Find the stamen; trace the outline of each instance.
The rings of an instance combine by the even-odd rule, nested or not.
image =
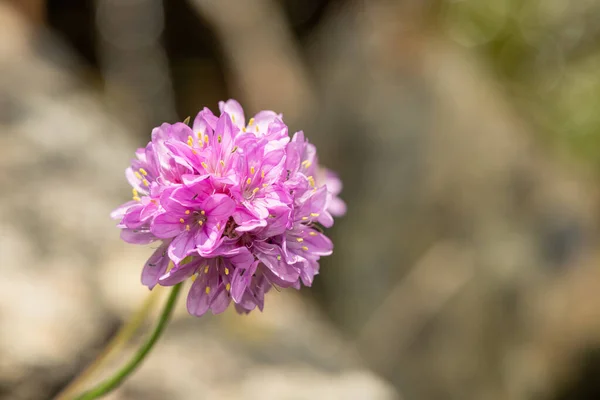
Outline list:
[[[140,180],[142,180],[143,179],[141,174],[139,172],[135,171],[134,174],[136,177],[137,178]]]
[[[207,164],[203,161],[204,162],[201,162],[202,167],[206,170],[208,170],[208,168]]]
[[[189,224],[187,225],[186,225],[185,229],[186,227],[186,231],[190,231],[190,229],[191,229]]]
[[[251,166],[250,170],[250,174],[253,175],[254,175],[255,171],[255,170],[254,166]]]
[[[194,282],[197,278],[198,274],[196,273],[191,276],[191,281]]]
[[[268,185],[265,183],[263,183],[262,186],[264,188],[266,188]]]
[[[211,289],[210,286],[206,286],[205,290],[206,294],[210,294]]]
[[[144,181],[142,181],[145,186],[149,186],[149,184],[148,180],[144,179],[142,180]]]
[[[201,215],[205,215],[205,211],[203,210],[200,211]]]
[[[307,178],[311,186],[314,187],[315,185],[315,181],[313,177],[314,176],[308,176]]]
[[[229,283],[227,283],[225,289],[227,290],[225,291],[230,291],[231,287],[231,284]]]
[[[134,188],[132,188],[132,193],[134,197],[139,196],[138,191]]]
[[[139,172],[143,175],[145,176],[148,175],[147,171],[143,168],[139,168]]]
[[[296,239],[298,243],[299,241],[300,243],[304,241],[304,239],[302,238],[298,238]]]
[[[205,135],[204,138],[204,142],[208,144],[209,140],[209,139],[208,135]]]
[[[219,144],[220,142],[221,144],[222,138],[222,136],[220,135],[218,135],[217,139]]]
[[[252,194],[256,194],[259,190],[258,186],[257,188],[254,188],[252,192]]]
[[[247,129],[246,131],[246,127],[242,127],[242,132],[246,133]]]
[[[197,138],[201,140],[202,140],[203,134],[202,132],[198,132],[197,134]]]
[[[261,172],[261,178],[264,178],[265,177],[265,173],[263,169]]]
[[[193,140],[192,136],[188,136],[187,141],[188,146],[192,147],[193,145]]]
[[[259,132],[259,127],[257,124],[255,128],[256,132]]]
[[[318,235],[317,232],[312,231],[308,234],[311,236],[317,236]]]
[[[250,118],[248,125],[248,126],[252,126],[250,125],[254,124],[255,120],[254,118]]]
[[[222,166],[223,166],[224,168],[225,164],[224,160],[221,160],[219,161]]]
[[[249,177],[246,181],[247,184],[250,184],[252,181],[251,177],[250,179]]]
[[[199,226],[203,226],[203,221],[201,220],[198,221]]]
[[[302,246],[302,250],[307,251],[309,250],[307,246]]]
[[[281,255],[277,255],[277,257],[276,257],[279,262],[282,258]]]
[[[141,201],[141,198],[138,196],[133,196],[133,200],[135,201],[139,201],[137,202]]]
[[[312,164],[311,161],[307,160],[306,160],[301,163],[307,170]]]
[[[185,213],[187,215],[189,215],[191,211],[190,210],[186,210]]]
[[[169,261],[166,271],[167,272],[168,272],[174,267],[174,263],[173,261]]]
[[[305,216],[301,218],[303,219],[301,220],[308,220],[309,218]]]
[[[231,119],[234,124],[235,122],[235,117],[232,113],[231,115]]]
[[[234,146],[234,147],[231,151],[231,153],[235,153],[237,151],[238,147],[239,146]]]
[[[313,217],[317,217],[321,214],[317,213],[310,213],[310,216]]]
[[[182,218],[179,219],[179,220],[181,224],[185,223],[184,219]]]
[[[221,224],[219,221],[217,224],[217,228],[220,229],[221,228]]]
[[[204,272],[205,274],[208,273],[209,267],[207,264],[204,269]]]
[[[224,269],[225,275],[229,275],[229,270],[226,266]]]

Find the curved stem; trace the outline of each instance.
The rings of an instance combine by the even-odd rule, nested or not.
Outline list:
[[[56,396],[55,400],[65,400],[72,399],[75,393],[79,392],[81,387],[98,371],[111,360],[118,351],[125,346],[139,329],[150,313],[154,308],[158,299],[164,288],[161,286],[156,286],[146,298],[141,308],[123,325],[93,362]]]
[[[183,284],[179,283],[173,287],[159,320],[157,325],[151,335],[135,354],[129,362],[112,376],[95,387],[88,391],[76,397],[76,400],[93,400],[108,393],[118,387],[141,363],[150,351],[164,330],[172,313],[176,300]]]

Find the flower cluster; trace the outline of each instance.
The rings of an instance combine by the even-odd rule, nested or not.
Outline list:
[[[186,301],[190,314],[201,316],[209,309],[214,313],[223,312],[233,299],[238,312],[248,312],[257,307],[262,311],[265,293],[273,286],[300,288],[301,284],[310,286],[319,268],[319,259],[332,253],[333,244],[322,232],[322,227],[333,226],[333,217],[345,214],[345,204],[337,196],[341,190],[341,182],[334,173],[319,167],[315,146],[307,142],[302,132],[295,133],[291,139],[280,114],[270,111],[261,111],[246,123],[242,107],[234,100],[219,103],[220,117],[215,116],[207,107],[197,115],[191,128],[185,123],[165,124],[153,129],[151,140],[145,148],[140,148],[125,175],[132,186],[133,200],[122,205],[111,214],[118,221],[122,239],[133,244],[161,243],[146,263],[142,273],[142,283],[151,289],[157,284],[165,286],[174,285],[188,278],[193,281]]]

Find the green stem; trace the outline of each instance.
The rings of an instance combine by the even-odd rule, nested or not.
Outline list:
[[[111,377],[97,385],[97,386],[75,398],[77,400],[93,400],[105,395],[119,386],[141,363],[150,351],[164,330],[172,313],[176,300],[183,284],[179,283],[173,287],[159,320],[157,325],[151,335],[135,354],[127,364]]]

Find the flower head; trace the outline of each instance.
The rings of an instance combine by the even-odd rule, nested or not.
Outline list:
[[[193,281],[187,299],[188,312],[199,317],[210,310],[214,313],[223,312],[232,301],[238,311],[246,313],[256,308],[263,309],[265,293],[273,286],[300,288],[302,284],[310,286],[319,269],[319,259],[332,253],[333,245],[321,228],[333,226],[333,217],[345,214],[345,204],[338,196],[341,190],[341,182],[335,174],[319,166],[315,147],[306,140],[302,131],[294,134],[291,141],[281,115],[271,111],[262,111],[246,122],[242,107],[234,100],[219,103],[220,117],[215,116],[207,107],[198,114],[191,127],[183,123],[163,124],[153,130],[151,140],[145,148],[139,148],[125,174],[132,187],[132,200],[113,211],[112,217],[118,221],[122,239],[133,244],[160,243],[143,268],[142,283],[151,289],[156,285],[171,286],[188,279]]]

